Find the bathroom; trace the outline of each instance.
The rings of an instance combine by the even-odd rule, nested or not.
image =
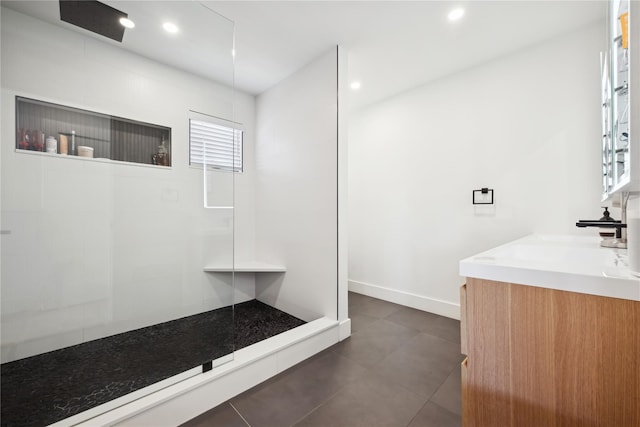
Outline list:
[[[522,44],[459,64],[457,69],[441,68],[427,80],[357,105],[375,83],[364,79],[365,62],[358,63],[356,40],[336,50],[330,44],[296,67],[300,71],[259,96],[199,77],[182,80],[183,74],[165,66],[151,68],[150,60],[126,57],[134,63],[123,66],[112,50],[92,38],[83,38],[23,16],[18,26],[14,13],[2,8],[3,123],[13,124],[15,95],[172,128],[171,170],[69,159],[43,160],[42,155],[15,153],[14,126],[3,126],[2,171],[3,289],[3,329],[9,317],[29,339],[44,338],[18,357],[28,357],[53,334],[69,345],[257,298],[306,322],[312,338],[288,355],[273,354],[278,363],[259,358],[269,369],[240,373],[228,393],[237,392],[349,335],[346,289],[454,318],[459,318],[458,260],[532,232],[581,235],[596,232],[574,228],[578,218],[599,217],[600,181],[596,173],[599,151],[584,149],[600,133],[598,53],[605,45],[602,35],[604,12],[587,1],[584,16],[565,26],[550,19],[546,37],[523,37]],[[244,171],[240,174],[223,174],[188,165],[189,111],[230,119],[242,125]],[[232,51],[234,20],[239,63],[250,39],[241,37],[256,16],[296,16],[288,4],[209,2],[202,19],[224,27],[221,50]],[[298,91],[305,89],[320,105],[350,102],[322,123],[282,119],[299,105]],[[286,267],[286,272],[203,273],[206,266],[257,262]],[[534,4],[508,1],[502,16],[518,29],[515,19],[538,10]],[[492,188],[496,203],[488,206],[472,205],[470,192],[483,187]],[[457,32],[452,47],[462,49],[482,27],[463,30],[459,27],[439,30]],[[37,315],[44,332],[11,311],[19,300],[26,305],[23,312]],[[29,240],[12,259],[5,246],[21,232]],[[320,4],[311,4],[298,15],[334,17]],[[50,195],[67,199],[47,202],[70,208],[41,215]],[[6,293],[12,282],[8,265],[19,275],[29,271],[28,278]],[[217,81],[226,81],[235,71],[230,57]],[[229,368],[246,356],[238,353],[212,370]],[[45,28],[58,34],[41,47],[29,42],[47,38]],[[145,99],[143,106],[122,101],[123,86],[130,98]],[[359,93],[346,87],[352,77],[363,80]],[[570,16],[571,3],[558,6],[558,16]],[[112,76],[119,76],[127,85],[108,85]],[[50,264],[49,268],[33,269],[33,259]],[[310,144],[308,150],[293,143],[302,137]],[[23,43],[12,52],[12,35]],[[345,96],[336,101],[336,82]],[[408,69],[394,70],[409,80]],[[490,46],[493,39],[477,40]],[[442,56],[443,65],[454,59]],[[204,90],[213,96],[196,96]]]

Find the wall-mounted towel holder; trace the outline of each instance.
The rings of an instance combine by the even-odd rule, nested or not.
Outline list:
[[[485,187],[478,190],[472,190],[472,202],[474,205],[483,204],[494,204],[494,190]]]

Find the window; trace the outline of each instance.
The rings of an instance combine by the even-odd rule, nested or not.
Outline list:
[[[190,165],[206,165],[218,169],[227,171],[242,172],[243,168],[242,150],[243,140],[243,132],[234,122],[229,122],[225,125],[221,124],[222,120],[205,120],[190,118]]]

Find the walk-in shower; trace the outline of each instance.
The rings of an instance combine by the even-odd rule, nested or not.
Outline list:
[[[236,172],[212,168],[206,155],[193,162],[194,138],[189,122],[193,111],[236,125],[240,122],[234,111],[234,24],[198,2],[105,2],[72,2],[84,6],[107,7],[127,16],[136,26],[125,29],[121,43],[61,20],[58,2],[2,2],[2,320],[2,426],[42,425],[77,422],[232,359],[235,346],[245,346],[264,337],[243,332],[234,344],[234,183]],[[301,320],[271,313],[272,308],[253,300],[235,306],[250,330],[254,315],[276,317],[284,329],[300,325]],[[212,263],[225,264],[228,271],[207,273],[202,268]],[[162,28],[169,21],[178,29],[171,34]]]
[[[178,425],[350,335],[346,309],[346,233],[339,234],[338,224],[346,224],[345,163],[346,145],[339,144],[338,101],[339,74],[344,72],[344,52],[334,46],[301,69],[257,96],[234,88],[234,24],[198,2],[170,1],[106,1],[108,7],[129,20],[120,43],[59,19],[58,1],[2,2],[1,17],[1,279],[1,426],[83,425]],[[237,55],[250,53],[245,39]],[[104,7],[85,1],[76,6]]]

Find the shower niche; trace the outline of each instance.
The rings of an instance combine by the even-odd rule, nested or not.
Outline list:
[[[171,128],[167,127],[85,110],[68,106],[17,96],[16,101],[16,149],[22,151],[41,152],[49,155],[70,156],[103,159],[167,167],[171,167]]]

